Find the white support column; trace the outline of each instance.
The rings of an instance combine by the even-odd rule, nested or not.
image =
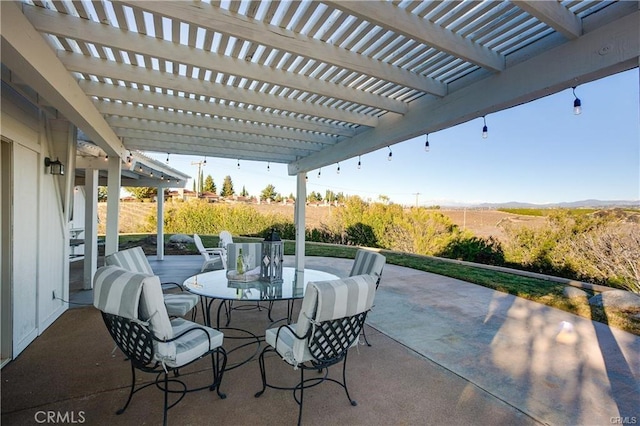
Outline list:
[[[109,158],[108,171],[107,204],[106,221],[105,255],[109,255],[118,251],[119,243],[119,200],[121,181],[121,161],[119,157],[112,156]]]
[[[295,209],[295,225],[296,229],[295,252],[295,260],[296,278],[297,282],[304,283],[305,253],[305,231],[306,225],[305,221],[306,203],[306,173],[297,173],[297,181]]]
[[[97,244],[97,217],[98,183],[98,170],[94,169],[85,169],[85,225],[84,233],[85,237],[84,282],[84,290],[93,289],[93,277],[97,269],[97,259],[98,255]]]
[[[164,188],[158,185],[157,192],[157,260],[163,260],[164,258],[164,197]]]

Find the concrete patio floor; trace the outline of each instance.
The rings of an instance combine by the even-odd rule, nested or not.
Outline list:
[[[400,424],[511,424],[596,425],[640,423],[640,337],[545,306],[454,279],[387,264],[373,310],[368,318],[367,336],[373,347],[360,346],[350,352],[347,374],[350,393],[359,403],[353,408],[340,388],[329,382],[305,392],[303,424],[343,425]],[[135,395],[125,414],[114,415],[126,399],[130,377],[129,366],[112,342],[98,312],[94,308],[76,304],[2,371],[2,424],[37,424],[43,410],[83,417],[85,424],[159,424],[162,420],[162,393],[152,387]],[[226,373],[221,390],[229,396],[224,401],[208,391],[192,393],[169,412],[170,424],[296,424],[297,406],[290,392],[268,389],[260,399],[253,396],[260,388],[259,367],[256,359]],[[150,259],[155,272],[165,281],[181,281],[199,270],[203,258],[197,256],[166,256],[164,261]],[[231,326],[260,332],[269,326],[265,311],[234,311]],[[308,257],[307,267],[347,276],[353,260]],[[296,381],[299,373],[274,356],[267,361],[267,375],[292,383]],[[181,373],[188,383],[200,383],[210,377],[209,363],[202,361]],[[74,291],[71,300],[77,303],[91,302],[91,291]],[[231,353],[230,363],[251,355],[253,347]],[[225,349],[237,343],[231,331],[225,333]],[[276,304],[274,318],[284,311],[284,304]],[[573,333],[562,332],[570,323]],[[292,265],[293,257],[286,257],[287,266]],[[140,382],[152,377],[139,375]]]

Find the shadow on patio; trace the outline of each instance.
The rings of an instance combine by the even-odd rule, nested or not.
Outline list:
[[[603,361],[603,356],[594,329],[602,325],[570,316],[580,334],[580,342],[573,347],[554,343],[554,327],[569,314],[463,282],[387,264],[373,311],[368,320],[367,335],[373,347],[361,346],[351,351],[347,373],[350,393],[359,403],[353,408],[340,388],[329,382],[305,392],[303,424],[537,424],[603,424],[601,420],[634,413],[623,413],[622,400],[627,408],[638,399],[638,358],[640,338],[615,330],[611,332],[629,363],[618,367],[632,376],[615,378],[617,386],[606,382],[612,367]],[[162,420],[162,392],[150,387],[135,395],[125,414],[114,415],[126,400],[130,377],[129,364],[115,348],[98,311],[91,307],[71,308],[17,358],[2,370],[2,424],[37,424],[49,410],[89,424],[159,424]],[[261,387],[258,364],[256,359],[225,374],[222,387],[228,398],[220,401],[215,392],[202,391],[187,395],[182,402],[168,412],[170,424],[296,424],[298,408],[290,392],[268,389],[260,399],[253,396]],[[167,256],[163,262],[152,261],[152,267],[165,280],[182,280],[200,269],[200,256]],[[261,332],[269,326],[266,312],[246,311],[233,314],[231,326]],[[352,261],[347,259],[308,258],[307,266],[346,276]],[[267,374],[295,384],[299,373],[274,356],[267,360]],[[190,385],[210,378],[209,365],[205,360],[180,373]],[[231,364],[250,355],[253,347],[231,353]],[[90,292],[72,293],[72,300],[90,299]],[[225,331],[225,349],[239,344]],[[611,395],[612,389],[627,389],[626,395]],[[283,302],[274,308],[282,314],[286,308]],[[151,380],[151,376],[138,375],[139,380]]]

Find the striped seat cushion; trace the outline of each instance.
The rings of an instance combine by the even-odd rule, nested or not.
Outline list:
[[[251,263],[250,270],[260,266],[261,256],[261,250],[262,246],[261,243],[232,243],[227,245],[227,268],[230,270],[235,270],[240,249],[242,249],[243,255],[249,255],[251,258]]]
[[[268,329],[265,333],[265,341],[268,345],[272,346],[285,361],[294,366],[296,365],[314,359],[306,344],[298,345],[299,339],[296,339],[292,330],[296,330],[297,324],[292,324],[287,327],[281,327],[278,335],[278,328],[274,328]],[[294,345],[297,352],[294,356]]]
[[[375,294],[375,286],[376,278],[371,275],[359,275],[339,280],[328,281],[309,283],[317,289],[317,309],[314,317],[316,322],[322,322],[346,317],[350,317],[359,313],[367,311],[372,307]]]
[[[150,265],[142,248],[140,247],[134,247],[132,248],[116,252],[109,255],[105,256],[105,265],[114,265],[130,271],[151,275],[155,275]]]
[[[193,330],[178,338],[172,342],[175,346],[176,351],[175,355],[175,359],[168,359],[164,361],[170,367],[177,367],[185,365],[198,358],[209,351],[223,345],[223,333],[209,327],[203,326],[181,318],[176,318],[170,321],[174,336],[178,336],[183,332],[192,328]],[[207,333],[210,339],[207,339]]]
[[[353,276],[366,274],[375,276],[378,282],[386,262],[386,257],[378,253],[369,250],[359,249],[356,254],[352,269],[349,275]]]
[[[369,275],[361,275],[337,280],[308,283],[300,311],[297,323],[289,326],[290,328],[280,328],[280,334],[276,337],[279,328],[268,329],[265,334],[265,341],[270,345],[289,363],[294,366],[314,358],[309,349],[307,340],[295,338],[293,331],[299,336],[304,336],[312,325],[312,320],[317,323],[352,316],[371,309],[374,301],[376,277]]]
[[[142,248],[140,247],[134,247],[129,249],[124,250],[113,253],[105,257],[105,265],[114,265],[129,271],[150,275],[155,275]],[[183,316],[194,308],[199,302],[199,296],[186,292],[180,293],[169,293],[164,295],[164,301],[167,309],[168,315],[172,317]]]
[[[143,281],[149,277],[147,275],[137,274],[115,266],[106,266],[98,269],[94,276],[94,299],[93,303],[96,308],[106,313],[116,315],[130,319],[137,319],[138,315],[139,301],[142,289]]]
[[[164,294],[164,302],[166,306],[167,312],[170,317],[176,317],[183,316],[194,308],[199,302],[199,296],[188,292],[182,292],[180,293],[176,293]]]

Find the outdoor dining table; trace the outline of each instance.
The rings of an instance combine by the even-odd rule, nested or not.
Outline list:
[[[333,274],[313,269],[304,269],[304,278],[300,280],[294,267],[283,267],[282,283],[272,283],[259,280],[257,275],[248,274],[243,277],[228,276],[228,270],[217,270],[200,273],[186,279],[182,285],[190,292],[199,295],[203,298],[204,316],[205,325],[220,329],[220,316],[224,306],[228,315],[230,315],[231,302],[252,302],[255,308],[255,303],[266,302],[270,321],[275,322],[284,321],[291,323],[294,301],[304,297],[306,287],[309,282],[335,280],[340,278]],[[278,301],[287,301],[287,317],[274,321],[271,317],[271,304]],[[257,343],[259,347],[262,336],[257,335],[251,330],[223,327],[228,330],[232,329],[245,333],[253,343]],[[211,306],[217,300],[221,301],[217,309],[216,322],[214,327],[211,315]],[[235,368],[244,363],[243,362],[227,368],[229,369]]]
[[[288,301],[287,320],[291,321],[293,301],[303,298],[308,282],[334,280],[339,278],[335,275],[327,272],[311,269],[304,269],[304,280],[297,280],[296,268],[290,267],[283,267],[283,281],[279,283],[271,283],[258,280],[257,276],[251,277],[247,280],[237,279],[229,279],[226,270],[218,270],[200,273],[186,279],[183,284],[188,291],[206,298],[205,322],[207,326],[212,326],[210,311],[211,306],[214,300],[252,302],[265,302]],[[223,303],[218,309],[216,328],[220,326],[220,313]]]

